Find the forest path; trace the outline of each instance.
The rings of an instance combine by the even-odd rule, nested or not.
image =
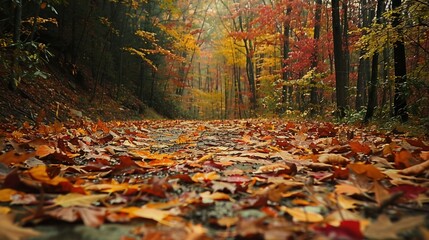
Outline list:
[[[350,126],[316,122],[297,122],[269,119],[220,121],[150,120],[122,122],[83,122],[71,124],[60,124],[3,128],[0,133],[3,137],[1,147],[4,152],[0,157],[1,167],[0,214],[12,213],[18,216],[15,220],[3,220],[2,225],[17,229],[11,232],[0,227],[0,239],[14,239],[10,236],[33,236],[32,228],[42,234],[29,239],[45,240],[50,239],[152,239],[164,237],[168,239],[306,239],[321,235],[337,238],[357,239],[368,238],[403,238],[428,239],[428,191],[429,145],[421,139],[366,130]],[[25,229],[17,225],[25,222]]]

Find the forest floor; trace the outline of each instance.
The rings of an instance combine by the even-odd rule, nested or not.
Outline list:
[[[317,122],[295,122],[276,119],[254,119],[250,120],[206,121],[151,120],[129,121],[91,121],[81,120],[67,123],[8,125],[2,125],[0,147],[0,239],[121,239],[125,240],[144,239],[373,239],[429,239],[429,143],[423,139],[343,125]]]

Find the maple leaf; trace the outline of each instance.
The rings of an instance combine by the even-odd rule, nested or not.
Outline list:
[[[74,193],[70,193],[65,195],[61,195],[52,200],[57,205],[64,207],[79,206],[91,206],[92,203],[99,201],[106,198],[109,195],[103,194],[83,195],[82,194]]]
[[[11,216],[1,213],[0,214],[0,239],[5,240],[20,240],[26,238],[32,237],[36,237],[40,235],[40,232],[38,232],[32,229],[26,228],[21,227],[15,224],[14,223],[11,217]]]

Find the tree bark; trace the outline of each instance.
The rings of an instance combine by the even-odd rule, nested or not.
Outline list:
[[[409,116],[407,111],[406,92],[407,87],[406,68],[406,63],[405,48],[403,40],[399,40],[394,43],[394,58],[395,80],[394,107],[394,115],[400,117],[401,121],[404,122],[408,121]],[[401,21],[400,17],[400,13],[394,12],[392,25],[397,31],[399,36],[402,36],[402,32],[400,28]],[[399,9],[401,5],[401,0],[392,0],[392,7],[394,11]]]
[[[371,76],[369,84],[369,90],[368,97],[367,110],[364,118],[364,122],[367,122],[373,117],[375,108],[377,105],[377,94],[378,72],[378,60],[379,56],[378,52],[375,52],[372,58],[372,67]],[[376,21],[378,24],[381,23],[381,18],[384,6],[383,1],[384,0],[378,0],[377,3],[376,17]]]
[[[344,54],[342,40],[342,32],[340,18],[339,0],[332,0],[332,18],[333,34],[335,67],[336,89],[337,116],[341,118],[345,117],[345,110],[347,106],[346,87],[346,71],[344,61]]]
[[[316,71],[318,63],[318,44],[320,36],[321,22],[321,10],[322,0],[316,0],[315,18],[314,31],[314,49],[312,55],[311,68],[314,69],[314,73],[318,72]],[[313,76],[310,83],[311,84],[310,99],[310,115],[313,116],[317,113],[316,107],[318,103],[317,93],[316,82]]]

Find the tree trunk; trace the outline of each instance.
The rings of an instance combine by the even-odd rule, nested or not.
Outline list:
[[[343,0],[342,3],[343,20],[342,18],[343,25],[343,29],[342,33],[343,37],[342,36],[343,40],[344,62],[344,67],[345,71],[344,76],[346,91],[346,96],[350,96],[349,95],[349,91],[350,73],[350,59],[349,42],[348,29],[349,31],[348,20],[348,6],[349,0]],[[347,105],[349,105],[349,100],[351,100],[347,97]]]
[[[394,115],[400,117],[402,122],[406,122],[408,119],[407,105],[406,98],[407,81],[406,74],[406,63],[405,48],[404,44],[402,40],[399,40],[394,43],[394,58],[395,80],[394,107]],[[399,26],[401,22],[400,13],[394,13],[392,25],[398,31],[398,35],[402,37],[402,32]],[[400,0],[393,0],[392,3],[393,10],[398,10],[402,4]]]
[[[15,50],[20,48],[21,29],[22,15],[22,0],[17,0],[16,2],[15,0],[14,19],[14,24],[13,41],[16,45],[14,46]],[[8,86],[10,90],[16,90],[20,80],[19,65],[18,61],[16,57],[12,57],[12,63],[10,75],[8,83]]]
[[[345,115],[345,110],[347,106],[346,87],[346,71],[344,61],[344,54],[342,40],[342,32],[340,18],[339,0],[332,0],[332,21],[333,33],[334,51],[335,67],[336,89],[336,93],[337,115],[338,117],[343,118]]]
[[[284,22],[283,33],[283,48],[282,69],[282,77],[283,83],[287,83],[289,76],[289,72],[285,70],[286,66],[286,61],[288,57],[290,49],[289,43],[290,45],[290,19],[289,19],[292,9],[292,8],[289,3],[286,12],[286,21]],[[292,94],[291,87],[286,86],[282,86],[282,101],[284,106],[282,112],[286,112],[285,106],[288,102],[289,99],[288,94],[289,96]]]
[[[314,69],[314,73],[318,72],[316,71],[318,63],[318,44],[320,36],[321,22],[321,10],[322,0],[316,0],[315,18],[314,31],[314,49],[312,55],[311,68]],[[311,84],[310,97],[310,116],[314,116],[317,112],[316,107],[318,104],[317,91],[315,78],[313,77],[312,76],[310,86]]]
[[[368,97],[367,110],[364,118],[364,122],[367,122],[373,117],[375,108],[377,105],[377,93],[378,71],[378,60],[379,56],[378,52],[375,52],[372,58],[372,67],[371,76],[369,84],[369,90]],[[381,18],[384,6],[383,1],[384,0],[378,0],[377,3],[376,17],[376,21],[379,25],[381,22]]]
[[[369,73],[370,64],[368,59],[364,58],[365,52],[364,50],[361,50],[360,55],[359,65],[358,68],[357,91],[356,96],[355,107],[356,111],[358,111],[362,110],[362,107],[366,105],[366,99],[367,95],[366,92],[366,88],[367,80],[370,74]],[[361,0],[361,13],[362,19],[361,24],[361,28],[365,28],[369,26],[368,12],[367,7],[367,0]]]

